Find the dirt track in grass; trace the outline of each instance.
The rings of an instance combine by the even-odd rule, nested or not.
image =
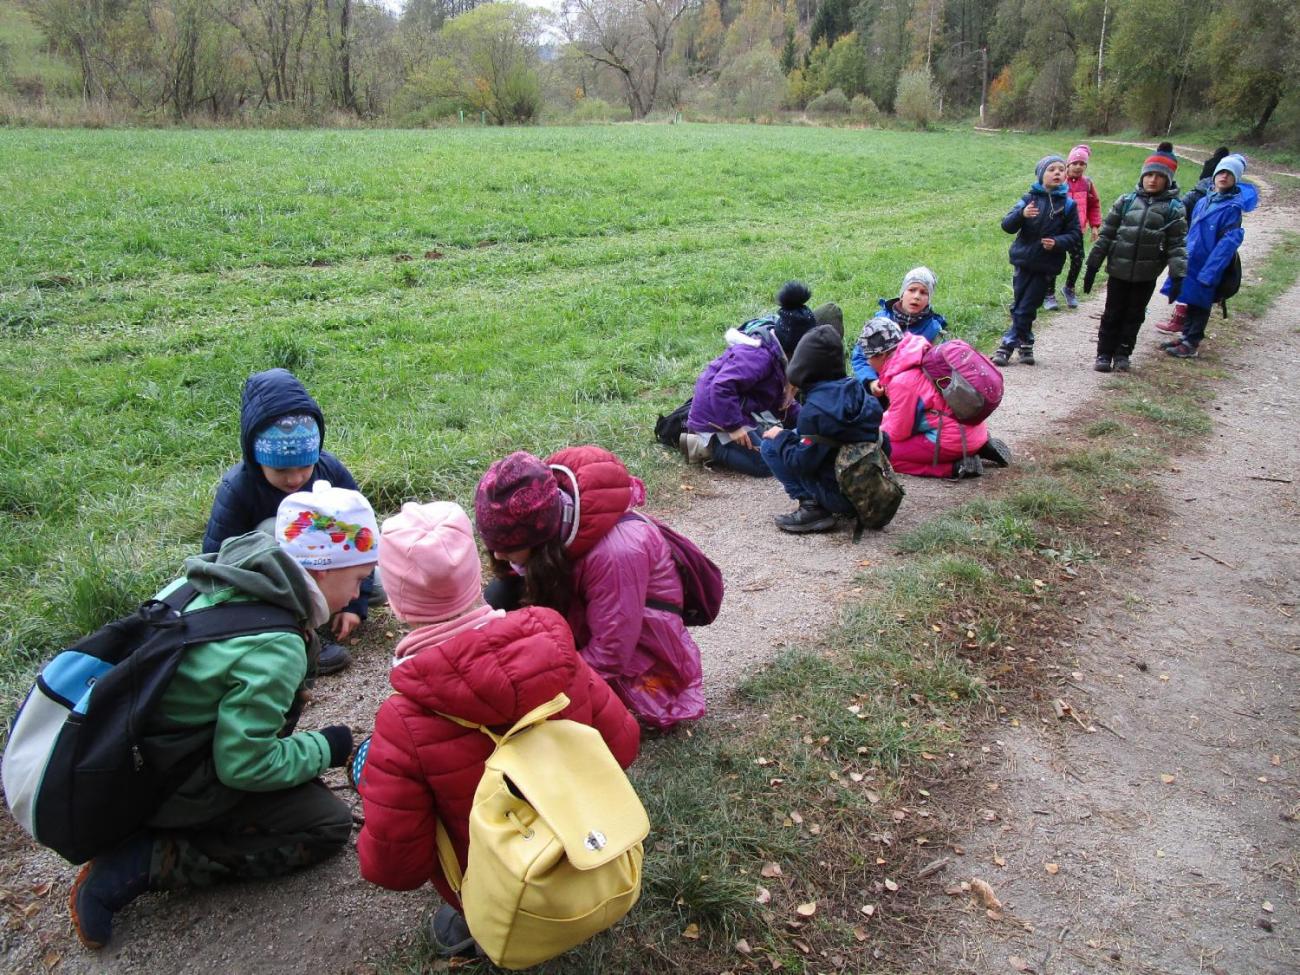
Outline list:
[[[1245,368],[1259,372],[1225,390],[1214,466],[1190,464],[1160,480],[1172,499],[1195,496],[1161,545],[1116,586],[1114,608],[1091,620],[1076,643],[1090,708],[1126,738],[1092,735],[1078,742],[1024,735],[997,744],[1007,833],[1020,842],[1013,891],[1016,914],[1041,917],[1029,944],[978,917],[955,916],[952,901],[935,904],[937,950],[918,971],[1007,971],[1009,955],[1041,972],[1114,971],[1202,971],[1175,953],[1205,943],[1200,959],[1231,972],[1296,970],[1295,824],[1277,816],[1296,807],[1295,627],[1297,514],[1294,487],[1260,480],[1223,491],[1223,474],[1269,464],[1278,476],[1295,478],[1296,443],[1284,412],[1296,416],[1299,400],[1264,373],[1298,357],[1295,291],[1258,328]],[[260,971],[311,974],[360,971],[416,931],[432,900],[427,891],[395,894],[361,882],[352,849],[329,864],[293,877],[176,896],[148,894],[119,915],[113,944],[98,955],[83,952],[69,932],[64,898],[75,869],[29,843],[7,816],[0,819],[0,901],[8,917],[0,938],[0,968],[14,972],[123,973]],[[849,532],[799,538],[778,533],[770,518],[792,507],[774,482],[683,468],[681,496],[655,499],[675,524],[697,540],[726,570],[730,594],[720,619],[698,635],[714,710],[726,709],[725,691],[783,647],[815,635],[854,592],[860,568],[896,562],[892,538],[994,484],[999,476],[959,483],[907,479],[908,498],[890,530],[853,544]],[[1101,297],[1094,294],[1078,311],[1040,315],[1037,366],[1008,368],[1006,398],[990,427],[1025,459],[1083,404],[1117,394],[1123,380],[1090,371]],[[364,732],[387,691],[387,651],[395,627],[382,611],[374,617],[351,670],[323,681],[304,727],[345,720]],[[1247,217],[1246,268],[1256,267],[1277,233],[1297,225],[1297,211],[1269,208]],[[1138,369],[1156,353],[1148,323],[1134,362]],[[1007,843],[983,829],[972,831],[971,858],[987,839]],[[1156,926],[1168,955],[1145,953]],[[1037,862],[1050,854],[1062,867],[1053,878]],[[1226,934],[1196,941],[1211,920]],[[1157,295],[1148,322],[1164,317],[1166,306]],[[1233,565],[1232,570],[1205,556],[1191,558],[1200,548]],[[1145,659],[1149,672],[1135,671],[1129,657]],[[1275,931],[1251,926],[1257,912]],[[1068,751],[1110,746],[1107,755]],[[978,956],[962,947],[977,942],[988,949]],[[1082,781],[1051,771],[1067,765]],[[1289,836],[1289,853],[1271,845]]]

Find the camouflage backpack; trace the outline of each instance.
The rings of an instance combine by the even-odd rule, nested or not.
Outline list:
[[[879,530],[888,525],[895,515],[905,495],[904,489],[879,441],[842,444],[829,438],[814,436],[809,439],[839,448],[835,461],[835,471],[838,487],[854,507],[858,519],[853,539],[858,541],[864,528]]]

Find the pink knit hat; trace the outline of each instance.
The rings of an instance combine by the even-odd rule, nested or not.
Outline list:
[[[1089,146],[1085,144],[1080,144],[1072,148],[1067,158],[1068,163],[1080,162],[1089,163],[1091,152]]]
[[[385,520],[381,528],[380,571],[391,609],[398,617],[407,622],[425,624],[448,620],[462,615],[481,601],[481,566],[470,520],[458,504],[447,502],[417,503],[406,502],[399,513]]]
[[[539,546],[559,536],[562,506],[556,481],[549,467],[538,458],[524,451],[517,451],[494,463],[478,483],[475,499],[475,520],[479,532],[490,551],[510,551]]]

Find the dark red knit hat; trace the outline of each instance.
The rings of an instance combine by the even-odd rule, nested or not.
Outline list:
[[[524,451],[518,451],[494,463],[479,482],[475,498],[475,518],[478,531],[490,551],[508,551],[539,546],[557,537],[561,526],[561,503],[558,486],[551,471],[542,460]]]

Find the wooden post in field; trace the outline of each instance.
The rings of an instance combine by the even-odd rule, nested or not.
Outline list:
[[[982,82],[979,112],[980,123],[981,127],[987,125],[986,118],[987,92],[988,86],[988,56],[987,47],[981,47],[980,51],[981,59],[981,66]]]

